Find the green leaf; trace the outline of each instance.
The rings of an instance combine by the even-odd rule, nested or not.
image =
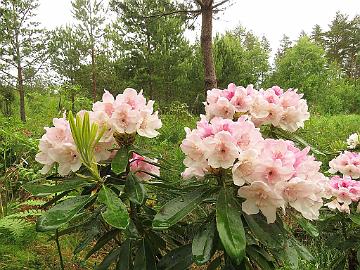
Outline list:
[[[297,221],[300,226],[310,235],[314,237],[318,237],[319,235],[319,233],[317,229],[312,223],[307,220],[303,218],[297,218]]]
[[[296,249],[298,253],[301,258],[307,261],[314,261],[315,259],[306,247],[299,242],[299,241],[294,238],[290,238],[289,240],[294,248]]]
[[[140,245],[137,253],[136,254],[134,264],[134,270],[155,270],[157,269],[154,255],[150,247],[150,246],[144,238],[140,243]]]
[[[85,227],[84,228],[83,235],[84,233],[84,239],[82,239],[73,252],[73,254],[76,254],[80,252],[86,248],[95,238],[100,232],[100,221],[98,220],[89,224]]]
[[[105,270],[109,269],[110,266],[116,259],[120,254],[121,250],[121,247],[117,247],[113,249],[112,249],[99,265],[95,267],[95,270]]]
[[[298,253],[296,249],[295,249],[290,241],[287,241],[284,248],[284,253],[283,253],[285,258],[284,260],[290,268],[291,269],[298,269]]]
[[[36,196],[46,196],[52,194],[58,193],[75,189],[89,184],[89,182],[85,180],[80,178],[75,178],[77,179],[71,179],[64,181],[61,182],[55,185],[48,185],[31,183],[27,183],[23,185],[24,188],[33,195]]]
[[[351,213],[350,216],[350,218],[355,224],[360,225],[360,214],[356,213]]]
[[[166,229],[170,227],[175,224],[182,219],[196,208],[202,201],[209,192],[209,190],[202,188],[200,188],[175,198],[170,201],[164,205],[162,209],[155,215],[153,222],[153,229]]]
[[[125,229],[129,224],[129,215],[126,206],[116,194],[109,188],[103,186],[99,193],[98,197],[98,201],[106,205],[106,211],[102,213],[102,216],[107,223],[112,226],[119,229]]]
[[[146,192],[143,184],[139,182],[137,178],[134,174],[130,172],[127,177],[126,183],[125,186],[125,192],[127,195],[130,201],[140,205],[144,202],[146,196]]]
[[[79,211],[85,207],[85,206],[92,198],[88,195],[84,196],[79,196],[72,198],[66,200],[56,205],[45,213],[38,219],[37,224],[37,231],[47,231],[54,230],[65,224],[71,220]]]
[[[215,231],[215,221],[210,221],[212,222],[207,223],[194,237],[192,244],[192,252],[194,261],[199,265],[201,265],[209,261],[211,257],[212,254],[211,254],[213,247]]]
[[[219,268],[222,262],[221,259],[220,255],[219,257],[218,257],[210,262],[208,265],[207,270],[214,270],[221,269]]]
[[[241,211],[238,204],[233,196],[231,190],[222,189],[219,194],[216,207],[216,220],[218,233],[225,250],[228,255],[238,264],[242,261],[245,255],[246,241],[245,233],[241,219]]]
[[[128,239],[122,244],[120,249],[120,253],[118,257],[118,262],[116,268],[118,270],[130,270],[130,266],[131,260],[130,262],[131,254],[131,240]]]
[[[117,174],[120,174],[126,171],[126,168],[129,161],[129,157],[127,148],[125,147],[123,147],[119,149],[114,158],[112,161],[111,166],[112,171]]]
[[[285,234],[284,229],[281,229],[277,223],[269,224],[266,222],[263,216],[259,214],[255,215],[249,215],[243,214],[244,217],[250,229],[253,234],[260,242],[268,247],[273,248],[278,248],[284,245]]]
[[[192,248],[191,244],[187,244],[189,245],[181,246],[173,250],[168,253],[163,257],[161,259],[158,264],[158,269],[161,270],[180,270],[189,269],[190,265],[193,263],[192,256]]]
[[[248,256],[251,260],[253,262],[258,266],[258,269],[267,270],[273,270],[274,268],[274,267],[271,261],[267,260],[267,259],[258,249],[253,246],[248,246],[246,250],[246,252]]]
[[[87,254],[84,259],[85,260],[86,260],[91,256],[102,248],[118,234],[119,230],[118,229],[114,229],[112,230],[107,232],[101,237],[98,240],[94,246]]]

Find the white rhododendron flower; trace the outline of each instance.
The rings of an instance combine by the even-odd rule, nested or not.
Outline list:
[[[359,137],[357,133],[352,133],[354,134],[351,134],[347,140],[348,148],[351,149],[355,149],[359,143]]]

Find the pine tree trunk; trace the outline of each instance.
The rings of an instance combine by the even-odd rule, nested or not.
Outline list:
[[[96,69],[95,54],[95,50],[94,46],[92,46],[91,51],[92,69],[92,88],[93,102],[97,101],[96,100],[97,91],[96,89],[97,85],[96,76]]]
[[[201,46],[203,58],[203,62],[205,78],[205,96],[207,90],[217,87],[217,82],[213,57],[212,38],[212,14],[213,16],[212,6],[213,0],[203,0],[202,13],[202,17],[201,40]]]
[[[25,123],[26,121],[25,104],[25,97],[23,81],[22,68],[20,64],[19,63],[17,69],[18,73],[17,76],[18,84],[18,88],[20,99],[20,115],[21,121]]]

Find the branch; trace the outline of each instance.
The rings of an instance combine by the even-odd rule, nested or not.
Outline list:
[[[231,1],[229,0],[224,0],[214,5],[213,8],[214,9],[226,3],[227,2]]]
[[[14,79],[17,79],[17,77],[3,70],[0,70],[0,72],[2,72],[8,76]]]
[[[200,6],[201,7],[203,8],[204,6],[203,2],[201,1],[203,0],[195,0]]]
[[[199,10],[177,10],[169,12],[163,13],[154,14],[147,16],[143,16],[142,18],[146,19],[153,18],[162,17],[170,15],[179,14],[187,14],[189,13],[194,14],[196,15],[201,13],[201,9],[197,9]]]

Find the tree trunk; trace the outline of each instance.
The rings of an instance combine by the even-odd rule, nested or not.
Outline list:
[[[149,91],[150,99],[154,100],[154,95],[152,79],[152,64],[150,60],[151,54],[150,33],[147,33],[147,52],[148,58],[147,67]]]
[[[94,46],[92,46],[91,51],[92,69],[92,86],[93,102],[97,101],[96,100],[97,91],[96,90],[97,85],[96,78],[96,69],[95,54],[95,50]]]
[[[25,105],[25,97],[23,81],[22,68],[20,64],[19,63],[17,69],[18,73],[17,76],[18,84],[18,88],[20,99],[20,115],[21,121],[25,123],[26,122]]]
[[[203,58],[203,62],[205,78],[205,94],[206,96],[206,91],[217,87],[217,82],[213,57],[212,42],[212,17],[213,13],[212,8],[213,4],[213,0],[204,0],[202,8],[202,16],[201,39],[201,46]]]

